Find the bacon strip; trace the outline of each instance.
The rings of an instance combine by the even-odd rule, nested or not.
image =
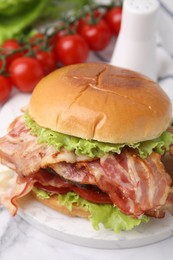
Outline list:
[[[39,183],[43,185],[50,186],[58,188],[70,188],[74,185],[56,174],[51,173],[41,169],[37,172],[29,176],[25,177],[18,175],[14,172],[5,169],[1,171],[0,176],[0,204],[5,206],[10,211],[12,215],[16,214],[18,209],[18,205],[17,200],[22,197],[29,193],[32,189],[35,183]]]
[[[147,159],[143,160],[131,150],[125,150],[119,155],[106,155],[99,159],[91,162],[87,157],[84,161],[73,153],[62,150],[58,153],[53,146],[47,146],[47,144],[38,144],[36,137],[31,135],[28,129],[26,129],[23,117],[21,117],[13,123],[13,127],[9,134],[0,139],[0,154],[1,162],[17,172],[20,177],[24,176],[28,177],[32,177],[32,182],[33,184],[33,179],[41,182],[41,176],[36,174],[41,168],[51,168],[62,177],[70,181],[86,184],[96,185],[104,192],[108,194],[114,204],[120,208],[123,213],[138,217],[146,212],[157,215],[156,212],[165,204],[170,191],[171,180],[169,176],[166,172],[163,165],[160,161],[160,155],[153,152]],[[49,183],[49,179],[47,175],[47,182]],[[26,185],[33,186],[28,184]]]
[[[0,173],[0,180],[1,178],[0,185],[0,204],[4,206],[9,210],[12,215],[15,215],[17,212],[18,208],[17,199],[24,196],[30,192],[33,187],[33,183],[34,183],[33,179],[29,177],[25,177],[25,178],[19,176],[15,173],[10,171],[11,170],[5,170]]]
[[[103,159],[102,166],[106,170],[109,180],[113,182],[114,186],[118,189],[120,196],[115,203],[124,212],[138,216],[143,213],[150,210],[157,208],[165,204],[170,189],[171,181],[169,175],[165,171],[164,167],[160,160],[160,155],[153,153],[149,157],[144,160],[132,153],[127,151],[126,153],[122,153],[121,156],[113,156]],[[116,189],[114,193],[111,189],[110,196],[115,202],[117,194]],[[110,173],[108,173],[110,166],[115,168],[114,174],[110,169]],[[122,205],[118,205],[119,201],[122,202],[126,201]],[[118,177],[114,178],[113,176],[115,173]],[[123,200],[118,200],[121,198]]]
[[[24,117],[22,116],[14,120],[10,128],[11,129],[8,134],[0,139],[0,162],[16,172],[20,175],[23,176],[23,175],[27,176],[32,173],[37,172],[40,168],[44,168],[51,164],[60,162],[65,161],[70,163],[74,163],[81,160],[90,161],[91,158],[84,156],[78,156],[72,152],[62,149],[59,153],[54,146],[48,146],[44,143],[37,143],[37,137],[30,134],[30,131],[26,128],[25,121]]]
[[[154,153],[145,160],[144,160],[128,151],[124,151],[121,155],[109,155],[102,157],[100,161],[98,160],[93,162],[79,163],[75,165],[71,165],[66,163],[62,163],[50,165],[51,168],[63,177],[70,180],[79,181],[86,184],[90,183],[98,186],[100,189],[108,194],[115,205],[119,207],[125,214],[129,214],[138,217],[147,211],[149,211],[164,205],[170,190],[171,180],[169,176],[165,171],[163,164],[160,161],[160,155]],[[88,174],[86,174],[86,169],[88,170]]]

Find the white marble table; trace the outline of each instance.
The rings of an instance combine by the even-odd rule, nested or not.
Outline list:
[[[98,249],[83,247],[67,243],[53,238],[41,232],[34,228],[24,220],[18,216],[12,218],[6,210],[0,207],[0,260],[16,260],[20,259],[31,260],[36,260],[40,259],[45,260],[49,259],[78,260],[93,260],[97,259],[122,260],[127,260],[131,259],[136,260],[146,260],[155,259],[159,260],[168,259],[172,259],[173,249],[173,237],[154,244],[142,247],[135,248],[129,249],[120,249],[112,250]]]

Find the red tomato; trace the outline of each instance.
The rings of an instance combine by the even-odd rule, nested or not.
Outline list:
[[[56,56],[55,55],[52,51],[48,52],[44,51],[37,51],[35,55],[35,58],[38,60],[42,67],[45,75],[49,74],[52,71],[56,68],[57,60]]]
[[[57,41],[61,38],[67,35],[69,35],[68,30],[66,29],[62,29],[64,30],[59,30],[61,31],[57,32],[56,37],[56,41]]]
[[[122,8],[120,7],[115,7],[111,9],[105,14],[105,19],[109,26],[110,26],[112,33],[116,36],[118,36],[120,30],[121,24],[122,12]]]
[[[102,16],[102,14],[100,10],[99,9],[95,9],[94,12],[94,17],[97,18]]]
[[[67,65],[78,63],[85,62],[88,56],[89,49],[87,44],[83,37],[77,34],[72,34],[74,35],[68,35],[61,38],[59,40],[56,45],[56,51],[57,55],[62,63],[62,64]]]
[[[76,28],[77,31],[79,34],[84,25],[89,24],[93,23],[92,22],[92,18],[90,14],[86,14],[84,18],[81,18],[77,21]],[[93,11],[93,16],[96,18],[98,18],[102,16],[102,15],[99,9],[97,9]]]
[[[75,24],[71,24],[67,27],[65,23],[64,22],[60,22],[62,23],[59,23],[57,30],[53,36],[54,37],[51,37],[49,41],[51,45],[56,43],[60,38],[70,34],[70,32],[75,32],[76,27]]]
[[[84,26],[88,23],[87,22],[85,18],[81,18],[77,21],[76,30],[79,34],[80,33],[83,27]]]
[[[44,190],[51,193],[66,194],[71,191],[71,188],[69,187],[56,187],[48,185],[41,185],[43,184],[36,182],[38,183],[36,183],[33,185],[39,189]]]
[[[100,51],[104,49],[109,43],[111,39],[112,35],[109,27],[106,22],[102,19],[96,24],[90,25],[88,24],[84,25],[81,30],[80,33],[85,39],[89,46],[91,50],[98,51]]]
[[[36,34],[30,38],[30,43],[32,44],[32,48],[36,51],[40,49],[40,47],[44,45],[44,34],[40,33],[38,33]]]
[[[44,37],[44,34],[40,33],[38,33],[36,34],[30,38],[30,43],[36,43],[37,45],[37,43],[42,41]]]
[[[50,38],[49,42],[52,47],[52,50],[57,58],[58,58],[57,55],[56,49],[56,45],[59,39],[67,35],[68,34],[69,34],[67,29],[62,29],[64,30],[61,30],[54,35],[54,36]]]
[[[12,39],[5,41],[2,46],[3,49],[11,50],[15,50],[20,48],[22,46],[16,41],[18,40]]]
[[[12,85],[10,79],[5,77],[1,75],[0,76],[0,102],[3,102],[7,100],[10,95],[12,87]]]
[[[13,61],[10,65],[9,70],[12,81],[15,86],[15,87],[24,92],[31,92],[44,75],[43,69],[39,62],[35,59],[30,57],[22,57]]]
[[[75,186],[72,188],[74,192],[75,192],[83,198],[91,202],[96,203],[111,203],[112,205],[112,202],[108,195],[107,194],[97,190],[82,189],[76,186]]]
[[[7,54],[11,52],[12,51],[19,50],[22,46],[16,41],[18,40],[12,39],[5,41],[2,46],[3,52],[5,54]],[[21,51],[22,52],[18,52],[7,57],[7,66],[14,60],[18,58],[23,56],[23,52]]]
[[[36,183],[34,186],[38,188],[46,191],[49,192],[60,194],[65,194],[71,191],[73,191],[77,194],[81,196],[83,198],[89,201],[94,203],[105,204],[112,204],[112,202],[109,196],[105,193],[99,190],[95,189],[86,189],[78,187],[79,186],[72,185],[68,187],[61,187],[45,186],[39,183]]]

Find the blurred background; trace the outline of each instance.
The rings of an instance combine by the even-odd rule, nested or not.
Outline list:
[[[121,26],[122,16],[123,0],[36,0],[0,0],[0,105],[2,105],[17,91],[24,93],[31,93],[38,81],[44,76],[59,67],[75,63],[93,61],[110,62],[119,34]],[[169,0],[158,0],[160,5],[157,23],[157,79],[168,93],[173,76],[173,1]],[[173,100],[173,94],[168,94],[170,95]]]
[[[159,0],[160,4],[160,10],[158,22],[158,31],[162,39],[163,44],[166,49],[173,55],[173,1],[167,0]]]

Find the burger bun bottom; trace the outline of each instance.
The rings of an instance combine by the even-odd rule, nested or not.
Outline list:
[[[32,190],[31,193],[34,197],[37,200],[41,203],[65,215],[72,217],[77,217],[88,218],[89,216],[89,212],[84,209],[84,208],[79,206],[75,204],[73,204],[72,210],[70,210],[65,206],[60,204],[58,200],[58,196],[57,195],[53,195],[49,198],[47,199],[43,199],[39,198],[34,190]]]

